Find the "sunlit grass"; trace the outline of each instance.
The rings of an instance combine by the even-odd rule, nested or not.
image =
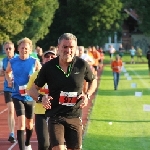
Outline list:
[[[147,64],[133,64],[135,65],[128,64],[124,64],[127,71],[132,78],[132,80],[128,80],[122,71],[119,85],[119,89],[116,91],[114,91],[113,82],[113,78],[109,63],[104,68],[103,73],[101,77],[101,81],[98,89],[96,98],[89,119],[87,130],[84,136],[83,145],[83,150],[146,150],[150,149],[150,112],[143,111],[143,104],[150,104],[150,99],[149,95],[150,91],[149,85],[150,83],[150,79],[148,75],[148,69]],[[135,92],[142,92],[143,95],[140,97],[135,97]],[[136,83],[137,87],[132,89],[131,85],[132,83]]]

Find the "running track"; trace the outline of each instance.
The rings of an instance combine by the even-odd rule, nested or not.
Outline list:
[[[12,144],[8,141],[7,142],[9,133],[7,122],[7,109],[6,105],[4,101],[3,90],[3,77],[0,77],[0,150],[19,150],[18,144],[17,142]],[[94,93],[91,97],[91,100],[89,100],[88,106],[83,109],[83,113],[82,120],[83,118],[84,131],[85,131],[88,120],[88,115],[89,115],[92,104],[95,97],[95,95]],[[37,147],[37,143],[36,134],[34,130],[31,140],[31,145],[33,150],[37,150],[38,149]],[[16,121],[15,130],[15,134],[16,136],[17,123]],[[99,74],[100,77],[100,75],[102,71],[100,70],[98,74]],[[99,82],[99,78],[98,79],[98,84]],[[15,119],[17,122],[16,118]]]

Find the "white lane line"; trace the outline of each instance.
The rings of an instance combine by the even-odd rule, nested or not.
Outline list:
[[[16,141],[12,146],[8,148],[8,150],[12,150],[16,145],[18,142]],[[39,141],[29,141],[32,142],[36,142],[37,143]],[[26,133],[25,131],[24,136]],[[35,124],[32,125],[35,126]]]
[[[16,145],[18,142],[16,141],[12,146],[8,148],[8,150],[12,150]]]
[[[7,108],[2,111],[0,111],[0,115],[1,114],[8,110],[8,108]]]
[[[18,142],[16,141],[12,146],[8,148],[8,150],[12,150],[16,145]],[[36,143],[39,141],[30,141],[30,143]],[[31,144],[31,145],[32,145],[33,144]]]
[[[131,71],[135,74],[142,83],[142,84],[148,88],[150,91],[149,85],[150,84],[148,84],[142,79],[140,75],[135,72],[132,68],[129,68],[130,70]]]

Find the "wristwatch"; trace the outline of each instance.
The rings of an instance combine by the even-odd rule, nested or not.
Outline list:
[[[86,93],[88,100],[90,100],[90,96],[91,95],[87,94]]]
[[[42,97],[45,96],[41,94],[38,96],[38,101],[37,99],[36,103],[42,103]]]

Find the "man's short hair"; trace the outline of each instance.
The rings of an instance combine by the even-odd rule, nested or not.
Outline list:
[[[25,37],[26,38],[23,38],[17,42],[18,47],[21,43],[29,43],[31,49],[32,51],[32,42],[29,38]]]
[[[4,44],[4,46],[8,44],[10,44],[14,46],[14,43],[11,41],[6,41]]]
[[[58,45],[63,39],[68,40],[75,40],[77,43],[77,39],[76,36],[71,33],[65,33],[61,35],[58,40]]]
[[[84,50],[84,46],[78,46],[79,51],[80,49],[83,50]]]

